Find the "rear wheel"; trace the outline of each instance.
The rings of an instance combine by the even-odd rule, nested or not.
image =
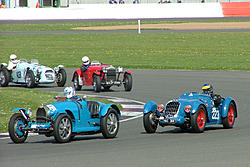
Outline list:
[[[124,85],[125,91],[131,91],[132,87],[132,75],[130,74],[125,74],[124,79]]]
[[[26,86],[29,88],[34,88],[36,85],[35,81],[35,77],[32,71],[28,70],[27,74],[26,75]]]
[[[57,75],[57,83],[58,87],[63,87],[65,85],[67,76],[66,71],[64,69],[60,69]]]
[[[119,128],[119,120],[118,116],[117,111],[112,108],[110,108],[107,114],[103,117],[101,117],[101,131],[104,137],[107,138],[113,138],[117,135]]]
[[[198,108],[196,113],[191,116],[191,126],[194,132],[199,133],[205,132],[204,131],[206,123],[206,112],[204,106],[200,105]]]
[[[230,102],[228,110],[227,117],[226,117],[222,119],[223,127],[228,129],[229,128],[233,128],[233,127],[235,120],[236,107],[234,103],[232,102]]]
[[[10,81],[10,72],[5,68],[4,68],[0,70],[0,86],[3,87],[7,87]]]
[[[79,84],[79,78],[77,73],[74,73],[73,82],[75,90],[77,90],[77,91],[81,90],[82,86],[80,85]]]
[[[23,127],[27,124],[26,120],[23,118],[22,114],[18,113],[14,113],[10,119],[8,127],[9,135],[11,139],[14,143],[24,143],[27,138],[28,134],[28,132],[27,131],[23,131],[22,128]]]
[[[71,120],[67,114],[62,114],[58,116],[55,122],[54,131],[54,136],[56,141],[60,143],[65,143],[69,141],[70,141],[72,133],[72,124]]]
[[[158,121],[156,119],[156,113],[154,112],[149,112],[151,113],[144,114],[143,118],[143,122],[144,128],[145,129],[147,133],[155,133],[158,125]]]
[[[93,88],[95,92],[100,92],[101,90],[101,83],[100,76],[98,75],[94,75],[93,80]]]

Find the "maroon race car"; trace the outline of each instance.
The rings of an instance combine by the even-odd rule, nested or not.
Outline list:
[[[80,69],[78,69],[74,71],[72,81],[76,90],[81,90],[82,86],[93,86],[95,92],[100,92],[102,86],[105,90],[109,90],[111,86],[115,85],[118,86],[124,85],[125,91],[131,91],[132,87],[132,72],[130,71],[124,71],[122,67],[114,68],[113,66],[109,65],[102,65],[101,63],[97,62],[92,62],[90,66],[88,67],[87,71],[83,72],[82,73]],[[119,78],[123,76],[122,80]]]

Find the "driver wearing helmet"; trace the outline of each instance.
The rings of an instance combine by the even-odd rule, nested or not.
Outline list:
[[[75,96],[75,92],[74,88],[70,87],[66,87],[64,90],[64,96],[68,99],[70,99]]]
[[[85,56],[81,58],[83,59],[82,60],[83,64],[81,68],[80,67],[81,71],[81,72],[85,72],[88,68],[90,65],[90,61],[89,57]]]
[[[215,107],[218,107],[220,105],[221,101],[221,96],[213,93],[213,86],[209,84],[204,84],[202,88],[204,94],[206,94],[210,95],[214,102]]]
[[[14,70],[15,70],[15,69],[17,65],[20,61],[19,61],[17,56],[15,54],[11,54],[10,57],[10,59],[7,69],[11,71]]]

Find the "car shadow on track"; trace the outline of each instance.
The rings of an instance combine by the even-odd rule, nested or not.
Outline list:
[[[172,134],[177,134],[192,133],[197,133],[191,130],[193,129],[190,129],[184,130],[177,127],[178,128],[175,128],[170,130],[164,131],[158,131],[154,134],[169,134],[167,133]],[[220,130],[226,130],[222,127],[217,126],[214,126],[210,127],[206,127],[204,131],[204,132],[208,131],[212,131],[217,130],[217,131]],[[147,134],[149,133],[143,132],[140,133],[143,134]]]
[[[66,143],[59,143],[52,137],[48,138],[47,138],[44,140],[33,141],[34,140],[36,139],[32,139],[32,141],[31,141],[29,141],[29,140],[22,144],[68,144]],[[80,135],[75,137],[69,142],[68,143],[81,141],[96,140],[102,139],[100,140],[105,140],[103,136],[80,136]],[[13,142],[9,142],[8,144],[14,144]]]

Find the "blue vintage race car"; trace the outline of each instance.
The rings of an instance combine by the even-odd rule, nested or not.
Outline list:
[[[223,124],[223,128],[232,128],[234,124],[235,120],[237,116],[237,109],[235,100],[231,97],[223,98],[219,95],[211,95],[203,93],[194,93],[187,93],[180,96],[179,99],[175,99],[170,101],[165,105],[157,105],[155,102],[151,101],[145,104],[143,112],[144,114],[143,119],[144,127],[147,133],[153,133],[156,131],[158,124],[161,126],[168,126],[170,125],[178,127],[182,129],[187,129],[191,128],[195,132],[203,132],[206,125]]]
[[[66,72],[61,64],[53,69],[39,64],[38,60],[33,59],[29,62],[23,59],[22,58],[18,64],[17,64],[16,68],[12,70],[8,70],[7,68],[7,64],[3,62],[0,66],[0,86],[5,87],[7,87],[10,82],[21,84],[25,84],[28,88],[32,88],[38,85],[39,84],[47,84],[56,82],[59,87],[63,87],[65,85],[66,81]]]
[[[34,132],[48,137],[53,136],[57,142],[63,143],[68,142],[76,135],[81,134],[85,134],[102,133],[105,138],[113,138],[117,135],[119,127],[120,109],[114,104],[106,104],[96,101],[86,101],[85,98],[80,98],[79,96],[75,96],[71,98],[60,97],[56,97],[57,102],[45,105],[38,107],[36,114],[36,121],[31,120],[31,109],[24,110],[26,109],[18,108],[14,109],[17,113],[13,114],[9,122],[9,133],[11,140],[15,143],[21,143],[25,142],[29,132]]]

